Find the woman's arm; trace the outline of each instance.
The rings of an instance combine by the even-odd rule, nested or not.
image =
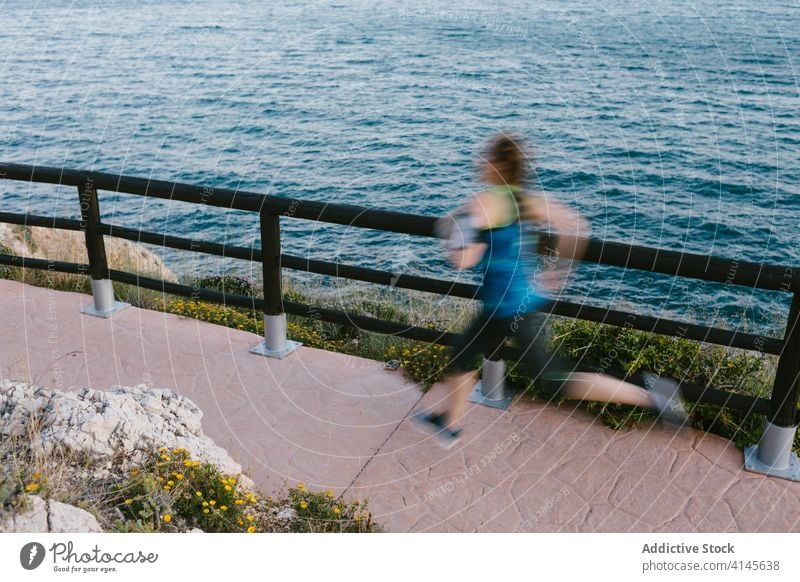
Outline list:
[[[459,271],[466,270],[479,263],[488,246],[484,243],[473,243],[464,248],[450,252],[448,257],[449,261],[454,268]]]
[[[590,223],[576,211],[568,206],[550,198],[541,195],[528,197],[528,202],[522,213],[523,219],[540,223],[545,231],[554,232],[556,236],[556,244],[554,249],[548,249],[548,255],[545,260],[549,267],[539,278],[541,286],[551,292],[563,286],[568,278],[573,261],[581,259],[585,253],[590,233]]]
[[[555,253],[559,259],[570,260],[578,260],[582,258],[587,246],[591,228],[588,220],[570,207],[556,200],[541,195],[528,197],[527,202],[522,212],[523,219],[540,223],[546,231],[557,233],[557,243]]]
[[[475,195],[464,207],[442,220],[442,225],[448,232],[447,237],[448,259],[452,266],[459,271],[468,269],[476,265],[481,259],[487,248],[486,244],[478,241],[479,231],[491,223],[490,212],[494,209],[491,203],[483,193]]]

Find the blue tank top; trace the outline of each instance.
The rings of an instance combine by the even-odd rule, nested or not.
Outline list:
[[[523,234],[523,226],[519,219],[516,201],[513,193],[520,190],[513,186],[498,186],[492,191],[509,196],[513,210],[512,219],[509,223],[482,229],[480,240],[488,246],[479,264],[483,270],[483,277],[479,293],[485,312],[495,318],[507,318],[537,310],[547,301],[547,297],[540,293],[533,284],[522,242]]]

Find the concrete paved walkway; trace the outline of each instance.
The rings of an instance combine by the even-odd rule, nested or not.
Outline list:
[[[450,451],[441,450],[406,418],[414,410],[435,405],[442,395],[437,388],[423,396],[417,386],[376,362],[303,347],[282,361],[265,358],[247,352],[260,339],[253,334],[132,307],[107,320],[79,314],[91,297],[60,292],[0,280],[0,376],[70,391],[86,386],[104,390],[114,384],[171,387],[195,401],[204,410],[204,431],[241,463],[265,493],[302,481],[320,489],[330,488],[350,498],[366,498],[377,519],[390,531],[465,531],[598,532],[694,531],[800,532],[800,484],[744,472],[741,452],[723,438],[694,431],[679,436],[654,426],[628,431],[612,431],[568,404],[548,405],[522,397],[506,412],[472,406],[467,413],[464,443]]]

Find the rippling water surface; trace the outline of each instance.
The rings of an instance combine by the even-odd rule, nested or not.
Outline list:
[[[204,1],[0,2],[0,160],[82,168],[429,214],[443,213],[476,188],[472,159],[492,132],[508,128],[525,134],[534,145],[541,186],[586,213],[598,238],[762,262],[800,264],[797,224],[800,217],[800,104],[796,66],[800,49],[800,7],[794,2],[705,1],[493,2],[300,3]],[[675,316],[721,317],[734,326],[746,319],[766,324],[786,310],[783,296],[584,265],[567,297],[600,305],[633,303],[641,310]],[[453,276],[429,240],[287,220],[283,238],[285,251],[394,270]],[[258,241],[256,217],[177,203],[142,203],[141,197],[102,195],[103,216],[117,224],[247,245]],[[0,209],[75,216],[77,196],[73,189],[0,182]],[[178,271],[196,268],[187,253],[167,253],[167,259]]]

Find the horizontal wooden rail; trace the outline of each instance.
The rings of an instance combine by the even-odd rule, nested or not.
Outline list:
[[[563,301],[558,301],[542,308],[542,310],[561,316],[595,322],[673,337],[677,337],[719,345],[779,355],[783,346],[783,340],[767,336],[739,332],[706,326],[681,322],[650,316],[608,309],[594,306]]]
[[[0,265],[50,271],[54,272],[84,275],[89,275],[89,265],[85,264],[61,261],[53,261],[46,259],[41,259],[17,256],[16,255],[0,254]]]
[[[15,164],[0,164],[0,178],[58,184],[82,187],[88,180],[99,190],[133,194],[223,208],[257,212],[264,211],[289,217],[423,236],[433,236],[434,217],[367,208],[355,205],[326,203],[223,188],[216,188],[105,173],[46,167],[37,167]]]
[[[731,347],[779,355],[783,344],[781,339],[671,320],[565,301],[555,301],[546,305],[542,310],[558,315],[611,325]],[[385,271],[287,255],[281,255],[281,266],[291,269],[385,285],[470,299],[476,299],[478,290],[477,285]],[[100,231],[104,234],[134,241],[251,261],[261,261],[261,249],[202,241],[105,224],[100,224]]]
[[[226,208],[258,212],[262,210],[288,217],[422,236],[432,236],[436,217],[373,209],[355,205],[335,204],[221,188],[216,188],[105,173],[5,163],[0,165],[0,178],[70,185],[81,187],[89,180],[97,189]],[[582,260],[605,265],[776,291],[800,291],[800,270],[791,267],[732,260],[686,252],[660,249],[617,242],[589,240],[586,253]]]
[[[779,355],[783,344],[781,339],[705,326],[564,301],[556,301],[548,304],[543,310],[562,316],[671,336],[675,336],[703,342]],[[386,271],[283,254],[281,258],[281,265],[286,268],[319,274],[475,300],[479,289],[478,285]],[[172,248],[194,251],[252,261],[261,261],[260,249],[213,243],[102,224],[102,233],[135,241],[158,244]]]
[[[4,212],[0,212],[0,223],[61,229],[64,230],[81,231],[81,221],[76,219],[67,219],[67,218],[32,215]]]

